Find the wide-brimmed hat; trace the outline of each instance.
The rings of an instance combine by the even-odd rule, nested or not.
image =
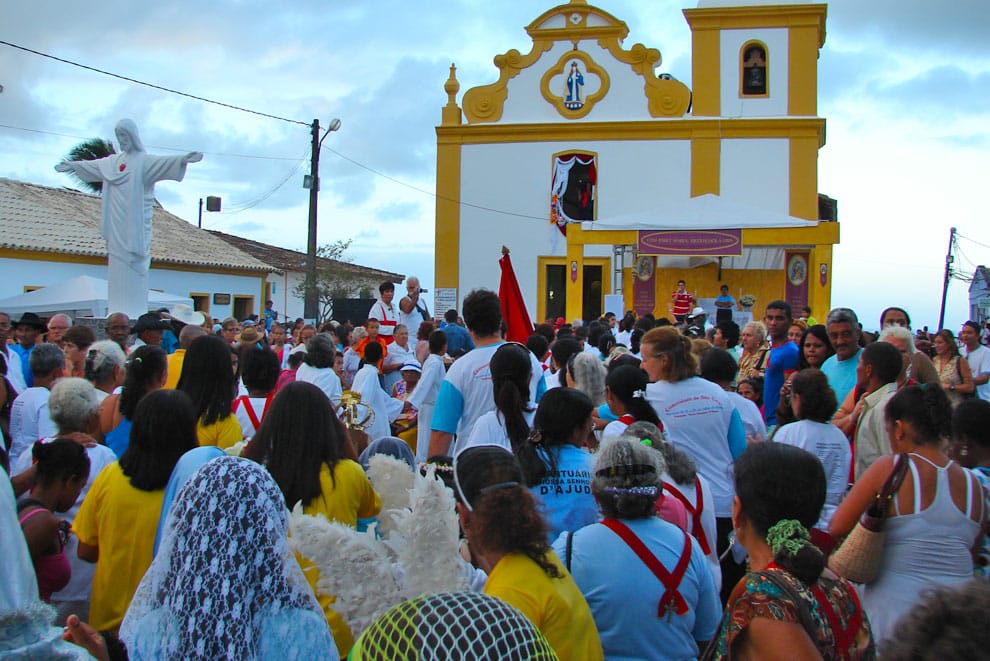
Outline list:
[[[174,320],[184,324],[199,326],[205,322],[205,316],[202,312],[194,310],[191,306],[184,304],[176,304],[168,315]]]
[[[251,345],[259,342],[262,336],[257,327],[253,325],[242,328],[241,332],[236,337],[236,341],[243,345]]]
[[[693,317],[699,316],[707,314],[704,308],[699,306],[694,308],[688,316]]]
[[[144,331],[163,331],[170,328],[169,322],[160,318],[157,313],[151,312],[140,315],[137,321],[131,329],[131,334],[138,334]]]
[[[28,326],[43,330],[45,329],[45,325],[37,314],[30,312],[25,312],[18,321],[12,323],[12,328],[16,328],[20,326]]]

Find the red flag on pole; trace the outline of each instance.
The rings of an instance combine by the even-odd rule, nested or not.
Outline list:
[[[499,262],[501,273],[499,292],[502,315],[507,325],[506,340],[525,343],[534,330],[509,256],[509,249],[503,245],[502,250],[503,255]]]

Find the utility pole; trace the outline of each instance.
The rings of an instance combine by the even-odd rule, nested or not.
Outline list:
[[[304,303],[304,317],[308,320],[316,321],[318,314],[318,306],[316,286],[317,217],[319,182],[318,176],[320,151],[319,119],[314,119],[311,126],[312,145],[311,156],[311,169],[309,183],[309,202],[308,231],[305,298]]]
[[[947,293],[952,272],[952,264],[954,260],[953,253],[955,239],[956,227],[950,228],[950,236],[948,250],[945,261],[945,270],[939,320],[937,330],[943,329],[945,313]]]
[[[318,209],[319,175],[319,164],[320,150],[324,139],[331,133],[339,129],[341,124],[340,120],[335,118],[331,121],[322,138],[320,136],[320,126],[318,118],[313,120],[311,126],[312,149],[311,154],[311,171],[308,178],[309,198],[309,207],[305,297],[304,304],[304,317],[308,320],[318,321],[319,311],[316,278],[317,229]]]

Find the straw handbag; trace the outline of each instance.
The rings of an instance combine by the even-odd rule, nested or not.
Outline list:
[[[885,533],[883,529],[889,503],[902,484],[908,468],[909,460],[906,454],[899,454],[893,469],[879,492],[875,494],[874,500],[863,514],[860,520],[838,548],[829,558],[828,567],[838,575],[857,583],[869,583],[876,579],[882,558]]]

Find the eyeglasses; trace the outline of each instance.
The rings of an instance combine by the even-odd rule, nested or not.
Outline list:
[[[51,331],[65,331],[69,329],[69,326],[48,326],[48,330]]]

